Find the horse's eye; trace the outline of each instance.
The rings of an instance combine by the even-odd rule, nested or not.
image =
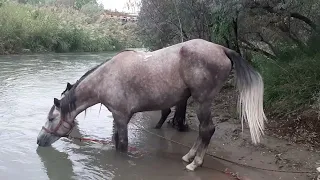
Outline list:
[[[53,118],[49,118],[49,121],[53,121],[55,119]]]

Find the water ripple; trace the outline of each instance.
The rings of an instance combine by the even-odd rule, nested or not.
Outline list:
[[[0,148],[0,179],[6,176],[15,179],[21,179],[25,174],[32,179],[51,177],[58,177],[58,175],[51,173],[59,170],[59,166],[65,167],[64,171],[68,174],[71,179],[83,175],[84,178],[93,179],[105,178],[109,179],[113,177],[113,173],[105,170],[102,172],[103,166],[94,164],[95,155],[92,152],[98,153],[99,147],[95,147],[86,143],[80,143],[66,139],[62,139],[51,147],[43,150],[37,150],[36,138],[42,126],[46,120],[46,116],[53,102],[53,97],[59,97],[65,87],[67,82],[73,83],[82,76],[84,72],[106,59],[103,55],[94,55],[86,54],[82,55],[68,54],[48,54],[46,55],[31,55],[25,56],[17,55],[0,57],[0,138],[2,145]],[[102,123],[97,116],[98,113],[89,113],[84,121],[80,123],[78,131],[79,136],[84,132],[81,127],[85,127],[85,132],[95,137],[111,137],[111,129],[105,126],[112,122],[105,109],[102,115],[108,119],[106,123]],[[22,174],[16,174],[11,170],[18,168],[23,169]],[[111,150],[111,147],[103,148],[103,151]],[[50,167],[56,162],[56,170]],[[68,169],[64,164],[69,164],[71,161],[71,165]],[[99,109],[94,107],[91,108],[93,112]],[[89,124],[86,119],[94,119]],[[53,161],[54,158],[60,161]]]

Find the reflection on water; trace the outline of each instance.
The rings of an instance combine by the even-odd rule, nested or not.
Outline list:
[[[71,161],[66,153],[62,152],[59,151],[53,148],[42,148],[38,147],[37,152],[45,168],[45,170],[50,180],[64,180],[72,179],[75,175],[73,171],[73,166]]]
[[[127,179],[162,179],[207,179],[212,176],[212,172],[203,168],[195,173],[187,173],[184,169],[185,165],[181,160],[182,155],[189,150],[144,133],[131,124],[129,128],[129,146],[133,146],[137,149],[127,155],[116,152],[113,146],[89,142],[83,142],[62,138],[50,147],[44,148],[37,148],[36,138],[43,124],[55,97],[59,98],[61,93],[65,88],[67,82],[73,83],[81,77],[86,71],[110,57],[116,53],[106,53],[102,54],[53,54],[0,56],[0,139],[2,144],[0,148],[0,179],[21,179],[25,180],[44,179],[58,180],[81,179],[116,179],[120,180]],[[112,115],[104,106],[99,114],[100,104],[87,109],[86,118],[82,112],[77,118],[77,125],[70,135],[103,139],[111,141],[112,135]],[[156,123],[158,117],[153,121],[142,119],[147,117],[137,116],[134,121],[151,129]],[[174,130],[170,136],[178,139],[191,139]],[[165,136],[169,131],[157,130]]]

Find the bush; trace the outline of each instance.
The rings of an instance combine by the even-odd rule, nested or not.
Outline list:
[[[289,51],[282,51],[281,59],[274,61],[266,59],[261,56],[255,56],[254,63],[260,70],[265,83],[265,104],[269,112],[279,115],[283,115],[296,110],[301,109],[308,108],[315,103],[316,99],[313,96],[317,96],[320,89],[320,85],[319,81],[320,77],[320,53],[309,55],[296,49],[294,50],[290,49]]]
[[[46,51],[61,52],[67,52],[86,51],[84,52],[101,51],[118,50],[127,47],[139,47],[140,45],[135,37],[135,26],[129,26],[123,25],[119,22],[115,21],[104,21],[101,23],[88,23],[87,20],[92,18],[85,14],[73,9],[50,7],[37,7],[30,5],[19,4],[11,2],[7,2],[2,4],[0,8],[0,54],[11,53],[19,53],[27,49],[33,52],[42,52]]]

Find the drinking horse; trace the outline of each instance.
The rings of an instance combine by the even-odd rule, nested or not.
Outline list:
[[[60,138],[68,135],[74,125],[74,120],[79,113],[96,104],[101,103],[112,113],[115,125],[115,134],[114,138],[117,151],[126,152],[128,147],[128,124],[133,114],[139,112],[161,110],[167,109],[176,105],[180,102],[191,97],[200,105],[196,112],[199,123],[199,131],[197,139],[187,154],[183,155],[182,160],[189,163],[186,168],[192,171],[202,165],[204,156],[215,129],[212,119],[211,108],[214,98],[221,89],[230,74],[233,64],[236,72],[236,85],[239,93],[238,106],[241,122],[247,122],[253,144],[259,143],[264,132],[264,124],[267,119],[263,109],[263,96],[264,86],[262,78],[238,53],[223,46],[199,39],[194,39],[155,51],[149,52],[124,51],[96,67],[96,69],[83,78],[78,80],[66,95],[60,99],[54,98],[54,103],[49,112],[46,121],[37,138],[37,145],[42,146],[49,146]]]
[[[185,121],[187,104],[188,99],[185,99],[178,103],[175,107],[175,111],[173,119],[171,121],[171,125],[176,128],[180,131],[184,131],[188,130],[188,126]],[[155,127],[156,129],[160,129],[167,118],[171,112],[171,108],[166,109],[162,110],[161,111],[161,116],[158,122]],[[71,89],[74,85],[67,82],[67,85],[65,89],[61,94],[62,97],[66,95]],[[84,74],[80,79],[84,77],[94,71],[99,65],[94,67]],[[101,107],[100,105],[100,109],[101,111]]]

